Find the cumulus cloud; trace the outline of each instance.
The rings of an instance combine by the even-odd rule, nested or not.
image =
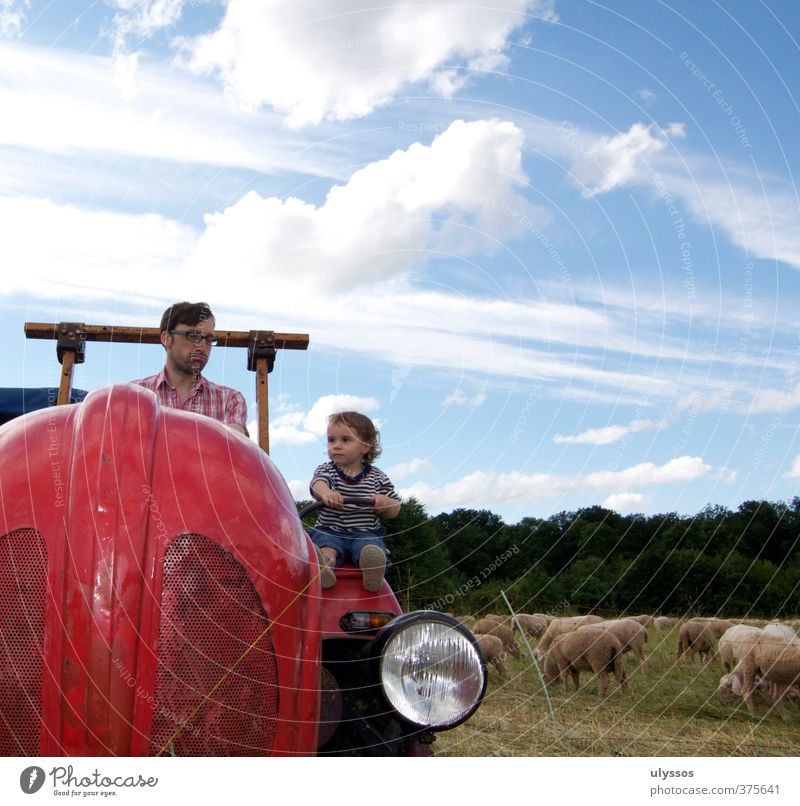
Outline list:
[[[683,456],[673,459],[660,467],[650,462],[641,463],[621,471],[602,471],[586,475],[584,482],[587,486],[599,488],[617,487],[628,488],[634,486],[646,486],[690,481],[710,473],[712,468],[699,457]]]
[[[602,507],[618,512],[640,512],[644,511],[644,495],[637,493],[619,493],[608,496],[602,503]]]
[[[532,14],[553,20],[553,0],[497,0],[489,6],[466,5],[456,0],[433,3],[386,2],[379,6],[360,0],[348,3],[345,11],[337,0],[317,0],[313,3],[254,3],[249,0],[230,0],[218,30],[180,41],[188,68],[199,73],[219,73],[229,95],[250,106],[269,105],[287,114],[291,125],[318,123],[324,119],[349,120],[366,116],[413,83],[426,82],[437,92],[448,97],[461,87],[470,71],[504,68],[506,58],[504,54],[509,35],[527,22]]]
[[[455,121],[427,147],[419,143],[354,172],[346,184],[333,186],[320,207],[297,198],[263,198],[253,190],[222,212],[206,215],[206,227],[188,271],[193,272],[233,262],[244,276],[272,275],[272,281],[288,278],[294,283],[314,277],[315,284],[338,288],[387,279],[406,272],[419,265],[427,249],[462,255],[497,247],[493,241],[524,233],[522,219],[535,220],[537,211],[517,190],[527,181],[521,168],[522,132],[513,124],[497,120],[469,121]]]
[[[698,457],[681,456],[660,466],[650,463],[642,463],[620,471],[592,473],[586,476],[561,476],[553,474],[526,474],[518,472],[499,473],[491,471],[477,471],[437,488],[421,481],[400,490],[404,497],[414,496],[428,506],[431,511],[438,511],[459,507],[489,507],[497,503],[511,503],[528,504],[532,502],[556,499],[564,495],[587,491],[606,490],[613,495],[626,495],[629,502],[635,500],[630,496],[641,495],[631,491],[632,487],[648,487],[664,484],[686,483],[710,474],[713,468]]]
[[[632,433],[651,430],[660,430],[663,425],[650,420],[632,420],[628,425],[612,426],[594,429],[589,429],[579,434],[571,436],[555,435],[553,441],[557,444],[584,444],[601,445],[613,443]]]
[[[376,398],[344,394],[322,396],[305,412],[283,406],[279,407],[277,416],[270,422],[270,443],[276,445],[280,444],[299,446],[322,441],[327,431],[327,418],[334,412],[346,410],[357,410],[363,413],[375,412],[380,406]],[[248,426],[251,434],[255,433],[255,423]]]
[[[26,18],[25,11],[30,8],[30,0],[0,0],[0,36],[5,37],[13,37],[19,35]]]
[[[573,167],[573,175],[584,187],[584,195],[590,197],[626,185],[640,174],[648,159],[664,149],[670,138],[679,138],[685,136],[682,124],[671,124],[664,130],[652,125],[648,126],[637,122],[632,125],[628,131],[611,137],[603,136],[587,148],[578,162]]]
[[[795,459],[792,467],[785,476],[785,478],[796,479],[800,478],[800,454]]]
[[[429,461],[419,458],[415,458],[409,461],[397,464],[389,468],[386,472],[394,482],[407,478],[429,468]]]

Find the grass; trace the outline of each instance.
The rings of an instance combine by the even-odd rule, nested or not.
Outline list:
[[[757,717],[751,717],[740,699],[728,705],[716,692],[723,671],[717,659],[702,665],[697,660],[676,662],[675,655],[677,629],[664,634],[649,628],[646,648],[647,662],[642,671],[630,653],[625,656],[629,692],[622,694],[612,677],[607,701],[600,702],[597,685],[588,673],[581,673],[581,689],[576,693],[571,682],[567,696],[559,683],[550,691],[557,724],[552,720],[538,673],[529,658],[525,661],[506,660],[510,677],[502,682],[491,667],[485,700],[472,718],[453,730],[438,734],[435,748],[437,755],[452,756],[757,756],[761,757],[800,755],[800,709],[791,722],[784,722],[766,695],[756,694]]]

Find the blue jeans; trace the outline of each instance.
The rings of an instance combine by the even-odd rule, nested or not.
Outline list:
[[[336,566],[346,563],[351,563],[357,566],[362,549],[369,545],[374,545],[381,549],[387,556],[387,569],[391,564],[382,535],[386,532],[382,526],[380,533],[369,531],[358,531],[340,532],[310,527],[307,531],[315,545],[320,548],[327,547],[333,548],[337,553]]]

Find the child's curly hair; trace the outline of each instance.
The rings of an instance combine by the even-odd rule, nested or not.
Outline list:
[[[379,457],[382,451],[380,444],[380,433],[369,417],[354,411],[342,411],[329,415],[328,424],[343,425],[349,429],[364,443],[371,446],[371,450],[365,456],[366,462],[372,462]]]

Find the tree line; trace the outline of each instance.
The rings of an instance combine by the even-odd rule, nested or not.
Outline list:
[[[518,612],[595,611],[602,615],[622,613],[703,614],[719,613],[732,616],[781,617],[800,614],[800,497],[789,502],[747,501],[733,511],[721,506],[708,506],[697,514],[622,515],[599,506],[559,513],[545,519],[529,517],[511,525],[489,510],[461,509],[431,517],[417,499],[405,500],[398,519],[387,521],[386,543],[393,563],[387,576],[405,609],[428,608],[463,614],[502,606],[497,597],[503,589]]]

